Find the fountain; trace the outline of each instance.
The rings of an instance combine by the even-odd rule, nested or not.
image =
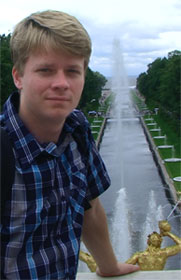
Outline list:
[[[156,147],[159,149],[173,149],[173,145],[161,145]]]
[[[142,242],[140,247],[142,251],[143,249],[144,251],[146,245],[147,237],[153,230],[154,228],[154,231],[158,231],[158,221],[160,221],[164,219],[162,206],[161,205],[157,206],[156,201],[155,195],[155,191],[151,190],[149,197],[149,201],[147,214],[145,222],[143,225],[143,229],[142,230],[143,233],[142,238]]]
[[[130,257],[134,253],[143,249],[144,243],[146,247],[147,234],[157,230],[159,220],[166,219],[169,215],[173,208],[171,203],[171,199],[167,197],[168,192],[165,188],[148,146],[142,127],[137,116],[136,117],[129,97],[129,90],[125,75],[125,69],[122,69],[123,58],[120,51],[120,42],[114,40],[113,52],[114,64],[113,68],[114,72],[113,85],[113,91],[116,92],[115,100],[116,106],[110,110],[110,118],[108,119],[100,147],[100,153],[104,161],[111,179],[111,186],[100,198],[106,212],[112,245],[118,259],[124,261]],[[180,269],[181,267],[179,256],[174,256],[167,261],[166,269]],[[173,231],[178,237],[180,234],[180,218],[178,214],[177,217],[170,220]],[[169,246],[170,241],[166,239],[166,246]],[[84,263],[85,269],[79,271],[87,271],[88,269]],[[172,216],[176,215],[173,211]],[[164,208],[167,203],[169,205]]]
[[[162,136],[163,139],[164,137],[164,145],[161,145],[157,146],[157,149],[171,149],[171,157],[169,158],[164,159],[165,162],[180,162],[181,160],[181,158],[176,158],[175,155],[175,150],[174,145],[168,145],[167,143],[167,139],[166,135],[164,136]],[[159,136],[155,137],[157,136],[153,137],[153,138],[157,139],[161,138],[161,136]]]
[[[150,129],[150,131],[155,132],[160,132],[162,130],[159,128],[152,128],[154,129]]]
[[[181,182],[181,176],[176,176],[178,177],[174,177],[173,180],[176,182]]]
[[[112,227],[111,233],[111,237],[113,244],[123,244],[120,246],[116,246],[115,249],[115,253],[118,259],[123,262],[127,260],[129,257],[131,253],[130,242],[131,244],[131,239],[129,226],[128,215],[128,210],[127,197],[125,188],[121,188],[118,192],[118,196],[115,204],[114,215],[112,220],[112,224],[111,229]],[[125,233],[125,229],[127,233],[126,235]],[[119,214],[122,213],[122,215]]]
[[[181,162],[181,158],[178,158],[173,157],[169,158],[163,160],[166,162]]]
[[[163,160],[166,162],[180,162],[181,160],[181,158],[176,158],[175,155],[175,149],[173,145],[168,145],[167,142],[167,136],[165,135],[161,135],[161,129],[156,127],[158,125],[154,122],[151,123],[147,123],[147,126],[154,126],[154,128],[152,129],[150,129],[150,131],[155,132],[159,132],[159,135],[155,136],[153,136],[153,139],[162,139],[164,140],[164,144],[163,145],[159,145],[158,144],[157,149],[171,149],[172,153],[171,157]],[[149,120],[151,119],[147,119],[145,120]],[[153,122],[153,119],[152,120]]]
[[[100,125],[93,125],[95,124],[91,125],[91,128],[100,128]]]
[[[151,117],[149,117],[144,120],[146,121],[151,121],[155,120]]]
[[[114,121],[108,120],[102,143],[100,146],[100,151],[108,169],[112,182],[112,186],[101,198],[102,203],[107,211],[109,226],[111,228],[110,232],[114,249],[118,257],[122,260],[127,259],[127,250],[131,254],[142,249],[147,240],[146,235],[158,229],[158,221],[166,218],[172,209],[170,202],[166,210],[162,207],[168,203],[167,194],[161,180],[159,173],[154,163],[150,150],[144,150],[143,140],[147,144],[144,134],[137,118],[134,118],[132,107],[130,103],[128,89],[125,89],[125,83],[121,87],[121,82],[127,80],[121,76],[125,74],[125,70],[121,70],[122,66],[114,65],[113,91],[118,95],[116,99],[116,108],[112,114]],[[123,59],[119,47],[119,41],[114,46],[113,51],[118,52],[114,54],[115,64],[122,63]],[[178,217],[172,220],[172,227],[177,235],[180,235],[180,221]],[[178,256],[168,261],[166,268],[170,268],[179,267],[180,265]],[[159,133],[160,137],[161,129],[156,127],[154,120],[150,116],[149,120],[154,126],[153,130]],[[121,224],[121,220],[124,221],[127,216],[124,228]],[[169,240],[165,240],[165,247],[169,244]],[[150,156],[145,158],[145,153]],[[118,118],[116,123],[115,116]],[[149,159],[151,167],[149,168]],[[151,172],[154,168],[154,174]],[[127,107],[125,101],[127,99]],[[169,197],[169,202],[172,200]],[[125,94],[128,95],[126,99]],[[116,206],[111,207],[112,204]],[[127,237],[121,237],[122,235]]]
[[[93,123],[103,123],[101,122],[103,121],[99,120],[94,119]]]
[[[153,123],[147,123],[147,126],[154,126],[155,128],[156,124],[155,122]]]
[[[166,220],[158,220],[160,221],[154,225],[157,227],[157,232],[154,230],[151,234],[148,230],[148,234],[145,239],[147,242],[147,247],[143,246],[143,250],[135,253],[129,258],[124,261],[127,263],[133,264],[137,264],[140,266],[140,270],[152,271],[153,270],[163,270],[166,264],[168,258],[176,255],[181,252],[181,238],[171,232],[171,228],[170,224],[168,220],[180,202],[180,200],[174,207],[168,216]],[[95,272],[97,267],[96,263],[92,256],[88,253],[80,251],[79,259],[86,263],[91,272]],[[145,224],[152,224],[154,219],[154,209],[155,203],[154,194],[155,193],[151,192],[149,207],[151,211],[147,220]],[[124,234],[123,236],[120,235],[116,236],[116,240],[117,244],[124,243],[122,244],[127,244],[128,237]],[[164,237],[169,237],[175,244],[171,246],[166,246]],[[118,225],[118,220],[120,220],[120,216],[118,211],[118,215],[114,216],[117,218],[114,222],[114,225]],[[124,250],[129,251],[129,248],[122,246],[121,249],[121,257],[124,251]],[[121,226],[123,229],[127,221],[122,218],[122,222]],[[123,189],[118,193],[122,193],[125,202],[125,190]],[[123,211],[126,205],[122,204],[123,209],[118,209]],[[157,219],[162,215],[162,211],[158,215]],[[119,204],[116,209],[120,208],[120,204]],[[118,258],[121,259],[122,258],[117,255]]]
[[[175,155],[175,149],[173,145],[172,147],[172,153],[171,158],[164,159],[165,162],[180,162],[181,160],[181,158],[176,158]]]
[[[166,135],[159,135],[157,136],[153,136],[154,139],[164,139],[165,142],[166,138]]]
[[[177,202],[171,211],[167,218],[168,221],[169,219],[173,213],[176,209],[179,204],[181,204],[181,200],[177,201]]]

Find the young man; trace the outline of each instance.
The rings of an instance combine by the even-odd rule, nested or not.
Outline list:
[[[7,132],[13,147],[15,158],[15,178],[10,199],[6,202],[4,215],[2,219],[2,267],[5,279],[75,279],[77,268],[81,235],[87,247],[98,265],[97,274],[104,276],[113,276],[129,273],[138,270],[137,266],[117,262],[110,243],[105,214],[99,201],[98,196],[109,187],[110,181],[103,163],[95,146],[87,121],[81,112],[75,109],[79,102],[84,85],[85,73],[91,52],[91,41],[85,29],[73,16],[57,11],[47,11],[33,14],[23,20],[16,26],[11,39],[11,48],[14,65],[12,72],[14,81],[18,91],[12,94],[5,104],[1,120],[1,124]]]

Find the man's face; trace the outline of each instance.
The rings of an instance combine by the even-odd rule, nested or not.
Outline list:
[[[31,118],[34,120],[46,122],[50,121],[55,122],[64,122],[65,119],[73,109],[77,107],[80,99],[84,84],[84,78],[85,74],[84,65],[84,58],[73,56],[64,52],[54,52],[51,50],[48,52],[38,52],[31,54],[26,63],[25,66],[23,75],[19,75],[18,71],[14,67],[13,72],[14,81],[16,86],[20,91],[20,108],[19,113],[24,119]]]
[[[151,245],[157,248],[160,248],[162,242],[162,238],[157,235],[153,234],[150,236],[150,241]]]

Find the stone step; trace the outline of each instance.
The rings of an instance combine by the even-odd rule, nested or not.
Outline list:
[[[107,280],[180,280],[181,278],[181,270],[167,270],[163,271],[139,271],[135,273],[125,275],[116,277],[107,277],[105,278],[97,276],[96,273],[78,273],[77,276],[76,280],[98,280],[102,279]]]

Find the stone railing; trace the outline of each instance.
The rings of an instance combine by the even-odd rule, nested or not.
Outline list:
[[[116,277],[107,277],[105,278],[97,276],[96,273],[78,273],[76,280],[102,280],[100,279],[109,280],[173,280],[173,279],[177,280],[181,279],[181,270],[166,270],[164,271],[139,271],[135,273],[125,275]]]

